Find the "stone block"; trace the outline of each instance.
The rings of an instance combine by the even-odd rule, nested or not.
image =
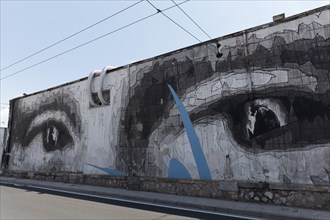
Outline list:
[[[272,192],[268,191],[266,191],[264,195],[271,200],[272,200],[274,195],[273,194]]]
[[[220,182],[219,185],[219,189],[223,191],[227,191],[238,192],[238,187],[237,182],[232,182],[227,181],[223,182]]]

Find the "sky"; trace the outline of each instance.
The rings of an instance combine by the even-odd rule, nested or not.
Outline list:
[[[0,25],[0,69],[5,69],[0,72],[0,127],[6,127],[8,122],[9,100],[20,96],[24,93],[29,94],[88,76],[91,71],[101,69],[106,66],[112,66],[117,67],[156,56],[205,41],[211,39],[197,27],[177,6],[163,12],[169,17],[190,32],[194,37],[185,32],[160,13],[76,49],[14,75],[10,75],[62,53],[101,36],[114,31],[156,12],[154,8],[146,1],[126,0],[42,0],[0,0]],[[288,0],[259,0],[255,1],[243,0],[191,0],[179,5],[212,39],[266,23],[271,22],[274,15],[285,13],[286,17],[329,4],[329,0]],[[134,4],[136,5],[54,46],[8,68],[8,66],[57,42]],[[157,8],[163,10],[175,4],[170,0],[151,0],[150,2]],[[174,0],[178,4],[184,1]]]

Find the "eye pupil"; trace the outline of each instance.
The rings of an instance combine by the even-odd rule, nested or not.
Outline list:
[[[280,123],[275,113],[271,110],[266,107],[265,107],[261,106],[263,107],[258,107],[257,111],[256,109],[256,114],[255,116],[256,120],[254,125],[254,129],[253,136],[257,136],[261,134],[265,133],[274,129],[280,127]]]
[[[57,129],[55,128],[57,127],[52,126],[48,128],[47,133],[47,140],[48,144],[50,144],[56,146],[58,138],[59,133]]]
[[[65,125],[61,122],[59,122],[54,120],[50,120],[46,122],[48,123],[44,123],[43,132],[43,145],[46,151],[48,152],[57,150],[61,150],[69,143],[73,143],[73,139]]]

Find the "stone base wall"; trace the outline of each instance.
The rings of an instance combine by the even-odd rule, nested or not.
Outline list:
[[[250,202],[255,202],[267,204],[290,206],[296,207],[330,210],[330,187],[321,187],[317,186],[291,183],[289,184],[278,184],[263,182],[256,183],[250,182],[228,181],[215,181],[183,180],[146,177],[129,176],[123,177],[117,177],[105,175],[88,175],[76,173],[48,173],[48,174],[25,172],[12,172],[4,171],[3,175],[13,177],[24,178],[47,181],[53,181],[77,184],[85,184],[99,186],[105,186],[109,187],[163,193],[188,196],[193,196],[210,198]]]
[[[239,190],[239,197],[241,201],[254,202],[259,202],[267,204],[283,205],[288,206],[292,206],[315,209],[323,209],[330,210],[330,187],[317,187],[312,185],[296,184],[285,184],[287,185],[279,184],[255,183],[240,183]]]

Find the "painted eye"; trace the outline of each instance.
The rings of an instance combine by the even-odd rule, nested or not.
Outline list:
[[[46,151],[48,152],[57,150],[61,150],[68,144],[73,142],[73,139],[65,125],[63,125],[63,123],[55,121],[56,120],[47,120],[42,127],[42,133],[43,145]]]
[[[248,149],[255,148],[266,150],[298,148],[314,144],[324,143],[330,139],[330,104],[327,96],[315,95],[307,98],[298,93],[291,92],[292,97],[287,97],[281,96],[270,98],[257,98],[251,101],[247,100],[240,102],[226,111],[229,116],[231,131],[236,141]]]
[[[22,141],[22,146],[28,147],[34,139],[40,135],[42,138],[42,144],[46,152],[51,152],[57,150],[63,150],[66,146],[71,146],[74,142],[72,135],[74,132],[71,125],[70,126],[69,120],[65,113],[57,111],[51,112],[50,111],[39,115],[32,120],[29,124],[29,128],[25,130],[28,130],[24,134]]]

